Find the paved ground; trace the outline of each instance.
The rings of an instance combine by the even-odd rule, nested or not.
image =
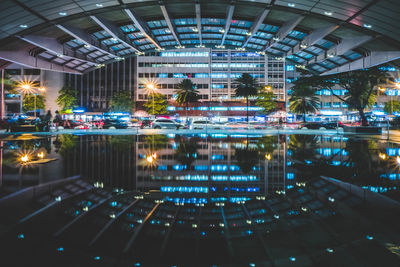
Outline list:
[[[44,136],[60,134],[70,134],[83,135],[87,134],[94,135],[133,135],[138,134],[142,135],[165,134],[210,134],[233,135],[265,135],[288,134],[298,134],[321,135],[321,134],[328,135],[334,135],[338,134],[342,135],[363,136],[358,134],[350,133],[344,133],[343,130],[318,130],[286,129],[248,130],[196,130],[182,129],[178,130],[170,129],[108,129],[99,130],[61,130],[53,132],[42,132],[20,133],[7,133],[3,130],[0,130],[0,138],[12,134],[12,135],[27,134],[33,134],[37,136]],[[365,135],[369,137],[384,140],[388,140],[400,143],[400,130],[391,130],[389,133],[389,138],[386,130],[385,129],[381,135]]]
[[[316,135],[325,134],[344,134],[342,130],[313,130],[291,129],[282,129],[252,130],[196,130],[182,129],[178,130],[172,129],[111,129],[113,130],[105,129],[99,130],[61,130],[53,132],[42,132],[20,133],[8,133],[4,131],[0,132],[0,136],[4,135],[17,134],[25,134],[44,135],[67,134],[93,134],[119,135],[123,135],[142,134],[146,135],[159,134],[226,134],[230,135],[234,134],[257,135],[261,135],[292,134],[318,134]],[[346,133],[347,135],[352,133]]]

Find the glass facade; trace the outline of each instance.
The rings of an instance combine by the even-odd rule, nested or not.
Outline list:
[[[260,85],[270,84],[273,88],[278,100],[285,101],[284,64],[282,61],[277,61],[254,52],[240,52],[233,50],[193,49],[187,49],[184,51],[174,51],[150,53],[138,57],[137,70],[137,88],[136,99],[139,101],[146,99],[146,83],[157,83],[161,93],[164,94],[169,98],[173,97],[177,84],[184,78],[191,78],[195,84],[201,84],[197,88],[202,96],[202,100],[235,100],[234,86],[234,81],[244,73],[248,73],[252,76],[257,79]]]

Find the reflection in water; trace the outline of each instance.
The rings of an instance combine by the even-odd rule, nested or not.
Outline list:
[[[0,251],[5,252],[1,263],[12,262],[14,267],[46,262],[40,266],[63,266],[66,261],[72,266],[191,266],[286,266],[296,263],[303,266],[343,266],[348,258],[352,266],[379,266],[384,261],[386,266],[398,266],[398,257],[394,254],[399,245],[397,204],[354,187],[349,191],[336,181],[320,179],[320,175],[332,177],[398,198],[399,166],[400,148],[394,144],[367,139],[357,139],[340,136],[289,135],[267,136],[219,135],[163,135],[141,136],[65,135],[33,140],[2,140],[1,156],[3,184],[0,188],[1,197],[24,187],[58,180],[57,185],[40,187],[26,202],[17,201],[7,206],[0,199],[0,209],[5,216],[0,223],[9,231],[0,240]],[[31,151],[26,162],[34,162],[43,159],[59,159],[41,164],[21,164],[21,155],[28,155],[25,151]],[[79,174],[82,178],[61,179]],[[379,205],[384,209],[375,209]]]
[[[400,150],[397,145],[376,140],[350,138],[342,136],[288,135],[270,136],[216,135],[160,135],[138,136],[88,135],[60,135],[30,140],[10,140],[2,141],[2,195],[7,194],[20,188],[80,174],[91,183],[102,182],[107,188],[127,190],[169,192],[174,197],[189,192],[208,192],[207,198],[216,197],[247,197],[252,194],[256,195],[289,189],[294,185],[322,175],[335,178],[369,188],[373,191],[385,193],[397,199],[399,175],[399,160]],[[61,159],[55,162],[50,162],[37,167],[35,163],[21,168],[21,160],[23,156],[33,158],[42,153],[47,158]]]

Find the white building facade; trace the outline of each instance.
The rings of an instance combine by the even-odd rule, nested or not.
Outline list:
[[[240,77],[243,73],[249,73],[252,77],[256,78],[260,86],[271,85],[274,93],[279,101],[285,101],[286,97],[285,88],[285,70],[283,61],[272,59],[257,53],[232,50],[194,49],[178,50],[154,52],[137,57],[136,79],[135,101],[145,101],[149,93],[147,86],[148,83],[155,84],[158,92],[167,96],[168,99],[173,98],[179,83],[183,79],[187,78],[192,80],[201,96],[201,101],[230,101],[237,100],[235,96],[235,80]]]

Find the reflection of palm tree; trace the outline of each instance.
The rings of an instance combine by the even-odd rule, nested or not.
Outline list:
[[[271,154],[274,152],[278,145],[277,142],[277,137],[275,136],[263,136],[257,140],[257,147],[260,154],[261,158],[264,158],[266,154]]]
[[[375,184],[378,176],[379,169],[378,165],[378,161],[373,159],[371,151],[376,151],[377,147],[375,142],[371,140],[361,140],[349,139],[346,144],[346,150],[348,154],[347,160],[343,161],[342,164],[343,167],[347,167],[347,171],[342,174],[346,174],[345,177],[352,178],[358,180],[362,180],[363,184],[368,180],[374,180]]]
[[[300,162],[311,161],[315,159],[317,146],[317,137],[313,135],[291,135],[290,138],[289,147],[292,151],[292,158]]]
[[[317,157],[317,137],[313,135],[290,135],[290,141],[288,147],[292,152],[293,166],[297,171],[297,177],[299,181],[308,179],[312,177],[321,175],[321,171],[324,169],[322,165],[325,165]]]
[[[157,151],[158,150],[166,148],[166,146],[168,142],[169,138],[165,135],[149,135],[144,138],[144,142],[147,148],[153,152]]]
[[[190,169],[191,166],[196,159],[197,157],[197,144],[194,142],[184,141],[179,144],[175,152],[176,160],[181,164],[186,166],[186,169]]]
[[[235,157],[238,165],[243,173],[249,173],[258,163],[259,158],[258,157],[259,154],[257,149],[255,148],[249,148],[248,145],[248,141],[245,148],[237,148],[235,151]]]

